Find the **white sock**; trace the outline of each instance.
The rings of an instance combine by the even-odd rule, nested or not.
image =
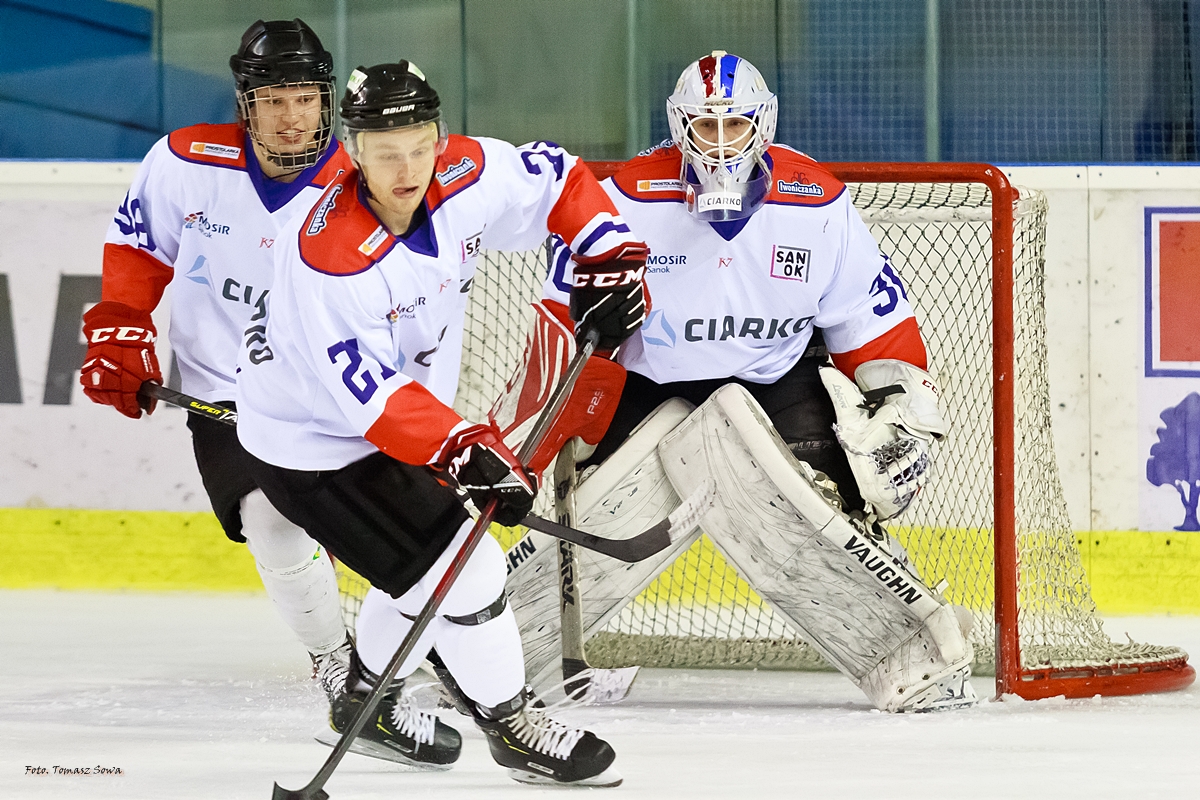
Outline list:
[[[495,706],[510,700],[520,692],[525,683],[524,661],[519,630],[511,608],[507,607],[499,616],[480,625],[462,626],[441,619],[436,644],[438,653],[465,694],[473,700],[485,706]]]
[[[431,648],[435,647],[464,692],[479,704],[493,706],[509,700],[519,693],[525,682],[524,663],[519,632],[511,609],[481,625],[459,625],[446,620],[443,615],[462,616],[480,611],[492,605],[503,590],[507,572],[503,552],[492,536],[485,536],[451,588],[439,611],[397,674],[401,679],[414,673]],[[414,623],[400,612],[416,617],[437,586],[473,523],[468,521],[435,564],[418,583],[397,600],[372,587],[364,600],[358,616],[356,645],[364,666],[378,675],[383,672]]]
[[[329,556],[318,543],[276,511],[260,490],[255,490],[242,499],[240,508],[244,535],[265,588],[281,616],[309,651],[317,655],[331,652],[343,643],[347,634],[342,616],[335,571]]]

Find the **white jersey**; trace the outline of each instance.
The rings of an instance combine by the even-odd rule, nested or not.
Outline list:
[[[275,279],[266,320],[252,322],[240,360],[238,433],[245,448],[268,463],[299,470],[337,469],[381,449],[403,462],[425,464],[434,456],[451,429],[463,421],[450,408],[457,388],[467,296],[482,249],[527,250],[540,246],[552,231],[583,255],[597,255],[635,241],[585,164],[553,144],[540,142],[518,148],[498,140],[451,136],[446,152],[440,155],[421,211],[425,219],[403,238],[393,236],[364,201],[356,170],[332,183],[315,207],[285,228],[276,247]]]
[[[713,224],[700,221],[686,211],[678,148],[663,146],[636,159],[602,184],[622,215],[651,248],[645,276],[652,307],[642,328],[622,346],[617,359],[623,366],[658,383],[734,377],[757,383],[772,383],[798,363],[808,345],[814,326],[821,328],[831,353],[852,352],[914,317],[906,291],[853,206],[845,186],[812,159],[786,147],[772,146],[767,155],[772,165],[772,185],[765,204],[746,220]],[[555,254],[545,293],[549,299],[567,303],[572,263],[561,246]],[[909,322],[921,357],[925,356],[913,323]]]
[[[243,130],[236,124],[190,126],[176,131],[158,141],[144,159],[106,237],[103,272],[103,299],[115,300],[146,311],[154,310],[168,282],[172,286],[170,340],[180,372],[183,392],[211,402],[234,400],[237,357],[243,331],[266,298],[273,275],[273,246],[284,221],[310,208],[333,176],[353,166],[338,142],[317,163],[288,184],[265,179]]]

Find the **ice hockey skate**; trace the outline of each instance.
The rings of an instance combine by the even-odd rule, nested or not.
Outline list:
[[[526,690],[508,703],[492,708],[479,707],[476,723],[486,736],[493,757],[517,782],[535,785],[614,787],[621,784],[622,779],[612,766],[616,754],[609,744],[589,731],[568,725],[551,718],[550,713],[560,704],[544,707]]]
[[[309,653],[313,666],[313,677],[325,693],[332,708],[337,697],[345,693],[350,672],[353,654],[353,643],[348,636],[343,644],[331,652],[323,654]]]
[[[426,770],[447,770],[458,758],[461,751],[461,736],[455,729],[442,722],[432,713],[419,708],[403,684],[398,684],[379,703],[375,724],[367,723],[349,748],[351,752],[407,765]],[[339,695],[331,705],[330,728],[316,735],[317,740],[326,745],[335,746],[342,732],[350,725],[366,696],[366,692],[352,691]]]

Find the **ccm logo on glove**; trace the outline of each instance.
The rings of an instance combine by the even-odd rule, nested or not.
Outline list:
[[[138,342],[152,344],[156,342],[155,332],[142,327],[126,326],[118,327],[105,327],[93,329],[88,343],[99,343],[109,341]]]
[[[643,265],[637,268],[611,272],[591,273],[576,272],[574,276],[573,287],[610,288],[641,283],[644,279],[645,273],[645,266]]]
[[[144,381],[163,382],[154,347],[157,336],[149,311],[139,309],[114,301],[102,301],[91,308],[83,317],[83,331],[88,345],[80,377],[85,395],[94,402],[113,406],[123,414],[132,418],[142,417],[143,409],[137,393]],[[146,413],[153,411],[154,403],[149,401]]]

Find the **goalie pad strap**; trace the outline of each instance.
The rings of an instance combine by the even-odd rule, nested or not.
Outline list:
[[[885,403],[896,409],[897,424],[914,436],[925,438],[931,437],[941,439],[946,433],[946,426],[939,409],[940,390],[929,373],[906,362],[892,359],[879,359],[862,364],[855,372],[855,379],[869,403],[878,398],[877,408]]]

